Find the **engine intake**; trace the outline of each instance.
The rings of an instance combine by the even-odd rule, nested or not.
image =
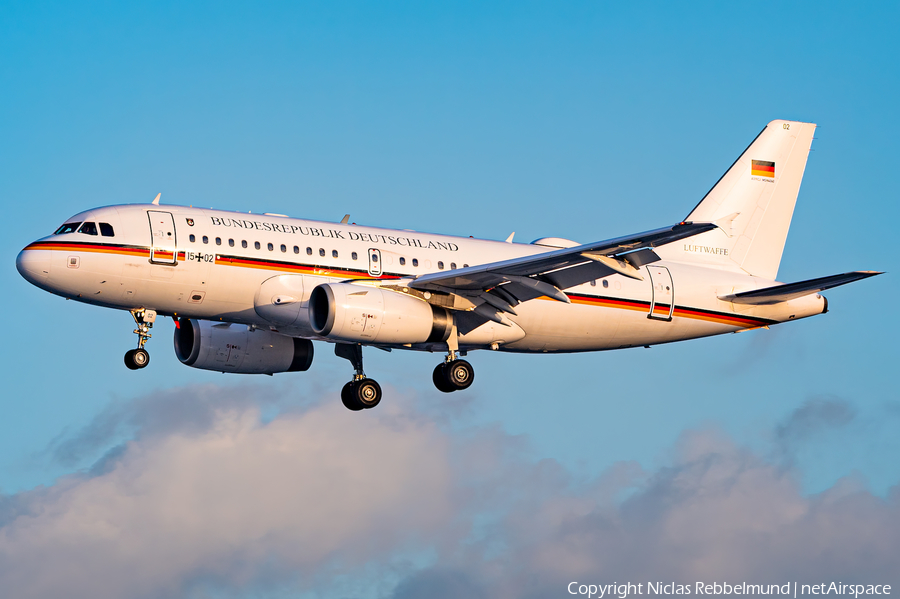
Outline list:
[[[300,339],[262,330],[252,330],[247,326],[185,319],[180,321],[174,335],[174,345],[176,356],[183,364],[196,368],[216,371],[249,374],[270,374],[286,372],[307,371],[311,365],[314,353],[312,342],[307,339]]]
[[[449,312],[415,297],[372,286],[333,283],[319,285],[312,291],[309,301],[309,316],[312,329],[319,335],[343,341],[394,344],[428,343],[446,341],[451,333],[453,321]]]

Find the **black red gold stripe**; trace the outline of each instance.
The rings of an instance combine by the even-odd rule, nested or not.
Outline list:
[[[284,261],[265,260],[234,256],[216,255],[215,264],[220,265],[281,271],[302,274],[340,278],[366,279],[375,280],[387,280],[400,279],[401,275],[385,274],[378,276],[373,276],[366,270],[337,268],[320,265],[310,265]]]
[[[386,273],[380,276],[372,276],[365,270],[338,268],[319,265],[308,265],[284,261],[266,260],[234,256],[216,255],[214,260],[217,265],[268,270],[291,273],[350,279],[389,280],[401,279],[403,275]],[[83,242],[81,243],[52,242],[36,242],[27,246],[24,250],[55,250],[102,253],[144,257],[150,257],[150,247],[132,245]],[[778,322],[772,320],[675,305],[673,316],[706,321],[743,328],[765,326]],[[567,293],[572,303],[576,304],[649,312],[650,302],[646,301],[609,297]],[[666,304],[655,304],[654,314],[668,315],[670,306]],[[173,253],[156,250],[153,255],[161,259],[171,259]],[[180,262],[185,260],[185,251],[179,251],[177,258]]]
[[[36,242],[27,246],[24,250],[53,250],[72,251],[114,254],[136,256],[144,256],[149,257],[150,253],[150,248],[145,246],[140,246],[120,244],[95,243],[87,242],[77,243],[55,242]],[[170,259],[172,254],[169,251],[168,255]],[[157,255],[161,252],[157,251]]]
[[[778,322],[773,320],[708,310],[676,305],[672,316],[712,322],[745,328],[770,325]],[[646,301],[608,297],[583,295],[571,293],[566,293],[572,303],[630,310],[649,313],[650,302]],[[670,304],[655,304],[653,313],[664,316],[669,314]]]

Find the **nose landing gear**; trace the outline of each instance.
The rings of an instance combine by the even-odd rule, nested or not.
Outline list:
[[[155,321],[157,314],[154,310],[144,309],[134,309],[131,313],[137,325],[134,333],[138,335],[138,348],[127,351],[124,357],[124,362],[127,367],[132,370],[137,370],[146,367],[150,361],[149,353],[144,349],[144,345],[152,336],[149,331]]]
[[[352,411],[358,411],[375,407],[382,400],[382,391],[379,384],[375,380],[367,378],[363,371],[362,352],[362,346],[358,344],[346,344],[340,343],[335,345],[335,354],[351,362],[355,372],[352,380],[343,386],[341,393],[341,398],[345,407]]]

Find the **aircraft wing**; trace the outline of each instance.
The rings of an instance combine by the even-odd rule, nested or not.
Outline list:
[[[788,301],[806,295],[835,287],[883,273],[876,271],[856,271],[824,277],[793,283],[780,285],[718,297],[722,300],[740,304],[765,305]]]
[[[486,303],[492,308],[483,308],[484,316],[499,323],[502,319],[496,316],[497,311],[514,313],[513,305],[544,295],[568,303],[568,298],[562,290],[616,273],[641,280],[638,269],[641,265],[660,260],[652,248],[715,229],[716,224],[683,222],[676,225],[619,238],[576,246],[518,258],[457,269],[445,272],[430,273],[416,278],[409,286],[416,289],[449,293],[475,299],[474,304]]]

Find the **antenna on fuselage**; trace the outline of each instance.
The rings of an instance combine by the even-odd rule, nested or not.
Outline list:
[[[341,219],[340,223],[343,224],[348,224],[350,215],[349,214],[345,214],[343,218]]]
[[[161,193],[162,192],[158,193],[154,200],[151,203],[154,205],[159,205],[161,194]]]

